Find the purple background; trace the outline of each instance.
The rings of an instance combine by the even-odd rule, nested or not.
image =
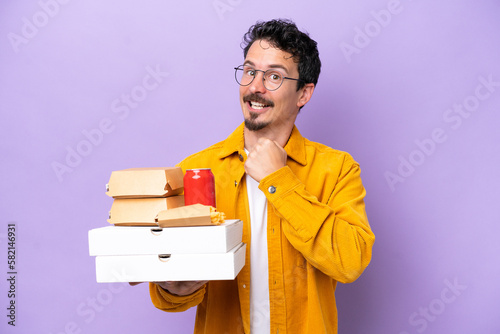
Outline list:
[[[358,3],[347,1],[275,1],[214,0],[204,1],[22,1],[2,1],[0,12],[1,210],[0,248],[1,252],[0,333],[192,333],[194,310],[172,315],[153,308],[145,284],[136,287],[95,283],[94,259],[88,255],[87,230],[105,226],[112,200],[104,194],[110,171],[133,167],[172,166],[184,157],[226,137],[242,120],[233,70],[243,59],[239,43],[244,32],[258,19],[292,18],[318,42],[323,68],[313,99],[299,114],[297,125],[305,137],[351,153],[361,163],[369,219],[377,238],[372,262],[358,282],[338,286],[339,333],[500,333],[498,213],[500,149],[498,129],[500,118],[499,5],[498,1],[373,1]],[[17,224],[17,247],[16,328],[7,325],[7,223]],[[146,91],[142,81],[152,69],[161,72],[157,82],[149,79]],[[465,104],[471,111],[460,116],[452,109]],[[67,168],[59,178],[53,165]],[[80,159],[67,152],[80,150]],[[131,97],[130,107],[121,99]],[[393,185],[386,179],[392,173]],[[100,126],[106,133],[96,133]]]

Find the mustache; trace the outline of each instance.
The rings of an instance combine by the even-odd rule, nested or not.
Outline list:
[[[260,103],[274,107],[274,103],[270,100],[268,100],[259,95],[252,93],[243,97],[243,101],[246,102],[252,101]]]

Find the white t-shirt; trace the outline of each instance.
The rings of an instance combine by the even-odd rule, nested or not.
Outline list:
[[[270,315],[268,269],[267,227],[267,200],[265,195],[258,187],[259,183],[247,174],[246,176],[247,192],[249,204],[251,227],[250,268],[250,326],[252,334],[270,334]]]

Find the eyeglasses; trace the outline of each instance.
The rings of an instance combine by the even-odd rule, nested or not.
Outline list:
[[[242,86],[247,86],[251,84],[257,75],[257,72],[262,72],[263,76],[262,78],[264,87],[268,90],[272,91],[276,90],[281,87],[282,84],[285,79],[299,81],[302,79],[298,79],[286,77],[280,72],[274,69],[270,69],[266,71],[254,69],[254,68],[248,65],[241,65],[235,68],[235,78],[238,84]]]

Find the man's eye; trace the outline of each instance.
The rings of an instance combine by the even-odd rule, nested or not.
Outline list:
[[[276,73],[272,73],[269,75],[269,79],[274,81],[278,81],[282,78],[281,77],[279,74]]]
[[[243,74],[249,76],[255,76],[255,69],[252,68],[248,66],[244,66],[243,69]]]

